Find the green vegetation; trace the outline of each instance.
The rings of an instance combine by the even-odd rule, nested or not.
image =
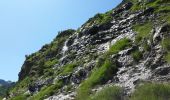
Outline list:
[[[122,39],[118,41],[112,46],[110,48],[108,52],[107,51],[107,55],[115,54],[124,49],[127,47],[129,47],[131,44],[131,40],[126,38],[125,38],[123,39]]]
[[[159,19],[161,22],[162,20],[168,22],[166,23],[170,24],[170,15],[169,17],[170,13],[169,11],[169,13],[163,14],[162,13],[162,17],[161,15]]]
[[[151,49],[150,45],[148,45],[147,41],[144,41],[142,45],[144,49],[144,51],[150,51]]]
[[[133,59],[137,62],[142,58],[142,51],[141,53],[138,49],[134,51],[133,50],[132,55]]]
[[[46,61],[44,65],[46,68],[50,68],[54,66],[54,65],[58,63],[58,59],[51,59],[47,61]]]
[[[20,80],[22,80],[26,77],[28,76],[36,78],[37,77],[45,75],[45,76],[52,75],[53,73],[53,71],[51,70],[54,65],[58,63],[58,59],[62,56],[58,54],[62,49],[64,43],[69,36],[75,32],[75,30],[69,29],[70,30],[63,31],[58,33],[57,37],[49,44],[44,45],[39,51],[28,56],[26,56],[26,60],[23,67],[22,68],[21,73],[19,75]]]
[[[168,16],[167,19],[166,19],[169,24],[170,24],[170,16]]]
[[[169,52],[165,55],[164,59],[169,63],[170,63],[170,52]]]
[[[58,53],[62,50],[63,45],[67,38],[75,32],[75,30],[69,29],[65,31],[63,31],[58,33],[57,37],[50,43],[45,45],[37,52],[30,55],[26,55],[26,59],[23,65],[20,73],[19,74],[19,81],[16,85],[11,91],[11,92],[16,94],[16,95],[20,93],[21,92],[25,91],[29,84],[35,80],[39,77],[46,78],[53,77],[55,74],[55,70],[53,70],[54,65],[58,63],[58,59],[62,56]]]
[[[114,73],[115,73],[116,69],[116,65],[111,62],[110,60],[106,60],[102,66],[96,69],[94,69],[92,73],[88,79],[83,82],[77,92],[78,92],[77,99],[78,100],[88,100],[89,98],[90,93],[91,95],[90,91],[91,93],[91,88],[98,84],[101,84],[105,82],[110,78],[111,78]]]
[[[167,51],[170,51],[170,37],[165,37],[167,38],[163,39],[162,44],[163,48]]]
[[[16,96],[10,99],[11,100],[27,100],[27,95],[18,95],[20,96]]]
[[[27,76],[24,80],[20,81],[17,83],[16,83],[15,87],[10,90],[11,93],[17,94],[21,93],[25,90],[26,90],[29,85],[29,84],[31,81],[32,80],[28,77]],[[18,91],[19,90],[21,91]]]
[[[164,58],[168,63],[170,63],[170,40],[169,42],[170,38],[170,37],[166,37],[166,38],[162,40],[162,46],[166,52],[166,56],[165,54]]]
[[[170,11],[170,7],[169,7],[168,3],[170,3],[170,1],[168,0],[156,0],[147,4],[147,7],[151,7],[155,8],[155,13],[164,12],[162,13]]]
[[[145,8],[139,3],[134,2],[135,5],[132,6],[131,11],[137,11],[143,9]]]
[[[112,12],[112,10],[109,11],[103,14],[100,13],[95,15],[94,17],[89,19],[84,25],[89,25],[94,24],[99,25],[103,25],[108,23],[111,22],[112,18],[112,14],[111,16]]]
[[[8,88],[4,86],[0,86],[0,97],[4,97],[5,96],[8,89]]]
[[[151,2],[149,2],[146,0],[142,0],[142,2],[138,2],[137,0],[131,0],[129,1],[133,2],[134,5],[132,6],[131,11],[136,11],[144,9],[151,7],[155,9],[154,12],[155,13],[161,13],[159,12],[164,13],[165,13],[169,11],[170,11],[170,7],[169,7],[168,3],[170,3],[170,1],[168,0],[155,0]]]
[[[110,87],[105,87],[105,88],[98,92],[93,96],[91,100],[122,100],[122,96],[121,98],[122,94],[122,89],[118,87],[114,86],[108,86]]]
[[[3,96],[0,96],[0,100],[3,100]]]
[[[144,38],[148,38],[149,36],[150,31],[151,33],[152,27],[152,23],[150,22],[146,22],[148,23],[141,24],[137,24],[133,26],[134,31],[138,32],[137,33],[137,35],[135,39],[136,43],[138,43]]]
[[[74,70],[75,67],[77,67],[77,63],[70,63],[72,64],[68,64],[64,66],[63,66],[61,70],[62,70],[60,73],[60,75],[66,75],[70,73]]]
[[[42,100],[50,96],[51,96],[59,90],[57,89],[59,89],[63,86],[63,82],[61,81],[57,81],[56,84],[45,87],[41,89],[39,93],[30,98],[30,100]],[[23,100],[25,100],[24,98]],[[21,98],[21,100],[22,100],[22,99]]]
[[[154,84],[148,83],[141,86],[139,86],[135,92],[133,94],[130,100],[170,100],[170,85],[168,84]]]
[[[4,86],[0,85],[0,100],[1,100],[8,95],[8,90],[9,90],[11,86]]]
[[[100,25],[108,23],[112,20],[111,12],[111,11],[104,14],[97,14],[95,17],[96,21],[95,19],[97,25],[98,23]]]
[[[88,100],[90,98],[91,90],[94,86],[98,85],[103,84],[109,80],[117,71],[117,65],[115,61],[110,59],[110,55],[114,54],[124,49],[130,45],[130,40],[125,38],[126,39],[122,39],[116,42],[110,49],[107,53],[108,54],[104,55],[104,58],[98,60],[98,65],[97,63],[96,68],[94,68],[89,78],[83,82],[82,83],[79,88],[77,92],[77,98],[75,99],[80,100]]]

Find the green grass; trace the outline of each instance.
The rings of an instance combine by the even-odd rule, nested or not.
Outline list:
[[[122,50],[129,46],[130,46],[131,41],[129,39],[123,38],[125,39],[122,39],[116,42],[104,56],[104,58],[98,60],[98,64],[96,66],[93,70],[89,78],[83,82],[82,83],[77,91],[77,95],[76,100],[89,100],[91,92],[91,89],[97,85],[100,85],[106,82],[111,78],[113,77],[113,76],[117,71],[117,65],[115,61],[111,61],[110,56],[111,55],[117,53]]]
[[[10,99],[11,100],[27,100],[27,95],[18,95],[20,96],[16,96]]]
[[[75,68],[77,67],[77,63],[70,63],[72,64],[68,64],[62,67],[62,69],[60,73],[60,75],[66,75],[72,72],[74,69]]]
[[[141,24],[137,24],[133,26],[133,30],[137,32],[136,39],[135,37],[135,42],[138,43],[144,38],[148,38],[149,36],[150,31],[151,33],[152,27],[152,23],[150,22],[146,22],[148,23]]]
[[[0,96],[0,100],[3,100],[3,97]]]
[[[167,17],[167,21],[170,25],[170,16]]]
[[[22,92],[22,91],[26,90],[29,85],[29,84],[31,81],[32,80],[28,77],[27,76],[24,80],[20,81],[17,83],[16,83],[15,87],[14,87],[9,91],[15,94],[19,93],[17,92]],[[19,91],[19,90],[20,90],[21,91]]]
[[[98,25],[103,25],[108,23],[111,22],[112,18],[113,20],[112,15],[112,10],[109,11],[103,14],[99,13],[97,14],[93,17],[88,20],[84,25],[89,25],[93,24]]]
[[[107,53],[108,55],[115,54],[124,49],[127,47],[129,47],[131,44],[131,40],[126,38],[122,39],[118,41],[113,45],[112,45]]]
[[[137,62],[141,59],[142,59],[142,51],[141,53],[138,49],[134,51],[133,50],[132,55],[133,59]]]
[[[60,89],[63,85],[62,81],[58,81],[58,82],[55,83],[57,84],[52,85],[42,88],[40,92],[29,99],[32,100],[42,100],[48,97],[54,95],[52,94],[57,93],[58,89]]]
[[[170,13],[170,12],[168,13],[160,14],[162,15],[158,18],[160,22],[161,20],[162,22],[162,20],[168,23],[169,25],[170,23],[170,15],[169,17]]]
[[[162,46],[166,51],[170,51],[170,37],[166,37],[166,38],[162,40]]]
[[[162,6],[164,7],[159,7],[156,12],[169,12],[170,10],[170,6]]]
[[[163,39],[161,44],[163,48],[166,52],[165,57],[164,55],[165,62],[166,60],[169,64],[170,62],[170,37],[165,37],[167,38]]]
[[[164,59],[170,64],[170,52],[169,52],[165,55]]]
[[[149,45],[148,44],[146,40],[142,45],[144,49],[144,51],[150,51],[151,50],[151,46]]]
[[[130,10],[133,11],[137,11],[142,9],[144,8],[140,6],[142,5],[138,3],[135,3],[135,6],[134,4]]]
[[[111,62],[113,61],[107,60],[106,60],[102,66],[100,68],[94,69],[92,73],[89,78],[82,83],[77,92],[77,100],[88,100],[89,98],[90,93],[91,95],[91,88],[92,88],[97,85],[100,84],[101,84],[105,83],[108,79],[112,77],[112,76],[115,72],[116,71],[116,67],[114,63]]]
[[[19,79],[20,81],[24,79],[28,76],[32,77],[30,78],[35,78],[35,79],[42,76],[46,75],[49,76],[47,75],[51,75],[53,74],[52,70],[47,70],[50,68],[52,69],[53,66],[58,63],[58,59],[61,58],[61,54],[60,56],[59,53],[62,49],[64,43],[69,36],[75,32],[75,30],[69,29],[58,33],[57,37],[50,43],[43,46],[40,50],[35,53],[26,56],[26,60],[23,66],[19,75]]]
[[[151,7],[155,9],[154,13],[164,12],[165,11],[169,11],[170,9],[169,5],[167,4],[170,3],[169,0],[156,0],[152,2],[146,3],[140,3],[136,1],[138,0],[129,0],[132,1],[134,5],[132,6],[131,11],[136,11],[144,9]],[[146,0],[141,0],[144,1],[146,2]]]
[[[96,17],[96,24],[101,24],[99,25],[105,24],[111,21],[112,19],[111,13],[107,12],[109,13],[102,14],[98,14],[94,17]]]
[[[170,100],[170,85],[168,84],[154,84],[149,83],[145,84],[141,86],[138,87],[136,91],[132,94],[132,96],[130,100]]]
[[[44,63],[44,65],[46,68],[50,68],[54,66],[54,65],[58,63],[58,60],[56,59],[52,59],[54,60],[49,60]]]
[[[120,87],[112,86],[108,86],[110,87],[105,87],[105,88],[98,92],[93,96],[92,96],[91,100],[122,100],[122,89]]]

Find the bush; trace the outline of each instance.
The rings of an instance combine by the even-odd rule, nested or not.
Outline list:
[[[91,99],[92,100],[122,100],[122,92],[123,92],[121,88],[119,87],[113,86],[109,86],[111,87],[106,87],[100,91],[95,94]]]
[[[132,95],[131,99],[129,100],[170,100],[170,85],[168,84],[154,84],[149,83],[145,84],[141,86],[140,85]]]

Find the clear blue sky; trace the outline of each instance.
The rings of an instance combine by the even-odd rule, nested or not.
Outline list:
[[[76,29],[79,27],[86,21],[97,13],[99,12],[102,13],[107,11],[113,8],[121,2],[123,0],[1,0],[0,3],[0,79],[11,80],[16,82],[18,78],[18,74],[25,59],[25,55],[30,54],[40,49],[44,44],[48,43],[53,40],[53,39],[57,34],[58,31],[64,30],[69,28],[73,28]]]

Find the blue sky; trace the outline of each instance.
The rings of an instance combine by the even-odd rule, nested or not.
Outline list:
[[[53,40],[53,39],[57,34],[58,31],[64,30],[70,28],[76,29],[79,27],[91,17],[100,12],[101,13],[105,12],[113,8],[121,2],[121,0],[66,0],[1,0],[0,3],[0,79],[11,80],[16,82],[18,78],[18,74],[25,59],[25,55],[31,54],[32,53],[40,49],[44,44],[48,43]]]

